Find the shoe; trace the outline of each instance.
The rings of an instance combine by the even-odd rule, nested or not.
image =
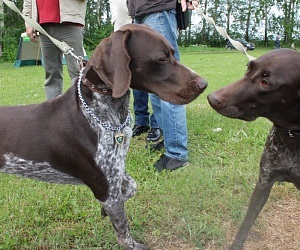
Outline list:
[[[145,126],[135,125],[132,132],[132,137],[138,136],[142,134],[143,133],[147,132],[149,130],[149,126]]]
[[[162,134],[163,134],[161,129],[159,128],[151,128],[148,134],[146,139],[148,140],[146,141],[150,141],[155,142],[159,140],[161,138]]]
[[[187,161],[183,161],[167,157],[165,154],[162,154],[160,158],[154,165],[156,171],[160,172],[165,169],[166,170],[172,171],[181,168],[185,167],[189,165],[189,162]]]
[[[164,141],[164,140],[161,141],[157,143],[154,143],[150,145],[150,150],[153,151],[160,151],[164,149],[165,148]]]

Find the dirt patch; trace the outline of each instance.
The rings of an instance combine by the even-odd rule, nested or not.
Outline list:
[[[293,250],[300,249],[300,201],[295,198],[284,200],[280,200],[276,202],[266,205],[257,222],[252,228],[249,235],[248,239],[245,245],[244,250]],[[229,225],[228,230],[228,242],[232,242],[236,232],[237,232],[237,228],[235,228],[231,225]]]
[[[296,197],[292,197],[284,200],[280,200],[266,204],[265,208],[259,217],[256,224],[252,228],[247,241],[243,250],[296,250],[300,249],[300,200]],[[176,238],[168,239],[153,239],[149,245],[152,250],[197,250],[197,248],[189,245],[182,241]],[[230,222],[228,222],[227,229],[227,241],[229,245],[232,242],[238,228]],[[217,246],[214,242],[210,242],[206,245],[205,250],[219,250],[228,249],[228,245],[221,248]]]

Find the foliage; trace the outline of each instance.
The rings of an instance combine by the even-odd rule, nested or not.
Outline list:
[[[293,42],[296,46],[300,43],[298,39],[300,31],[299,13],[300,9],[299,0],[237,0],[233,1],[227,0],[210,1],[206,0],[200,0],[200,6],[207,15],[213,18],[217,25],[226,29],[228,34],[234,39],[241,38],[265,47],[273,47],[275,36],[278,32],[282,37],[282,45],[289,48]],[[87,2],[86,23],[85,28],[84,45],[87,50],[93,50],[102,39],[110,35],[113,30],[111,23],[109,0],[96,0]],[[199,44],[217,47],[225,47],[225,40],[216,31],[213,26],[209,25],[197,15],[194,10],[192,20],[192,25],[185,31],[180,31],[178,42],[180,46],[201,45]],[[3,31],[3,55],[2,60],[6,61],[10,61],[14,60],[18,45],[20,34],[25,31],[24,22],[16,13],[4,6],[4,27],[0,27]],[[22,10],[23,0],[14,0],[18,8]]]
[[[3,60],[6,61],[11,62],[16,59],[16,54],[21,33],[25,32],[25,27],[23,19],[13,11],[10,9],[5,5],[4,8],[4,24],[2,41],[3,45]],[[21,9],[22,7],[22,1],[18,1],[17,3],[16,1],[16,6]]]

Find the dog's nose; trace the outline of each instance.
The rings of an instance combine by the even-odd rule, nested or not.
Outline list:
[[[197,83],[198,88],[201,90],[202,93],[206,88],[208,84],[208,82],[204,79],[202,77],[200,83]]]
[[[221,102],[217,97],[215,94],[216,93],[210,93],[207,97],[209,104],[214,108],[215,108],[221,104]]]

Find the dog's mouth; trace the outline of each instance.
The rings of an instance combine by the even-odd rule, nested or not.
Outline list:
[[[252,113],[252,114],[242,111],[235,106],[217,106],[213,104],[209,103],[212,107],[214,109],[220,114],[226,117],[231,118],[238,119],[250,122],[256,120],[259,116],[255,114]]]
[[[229,105],[228,106],[227,101],[221,101],[221,98],[214,94],[214,93],[210,93],[207,98],[209,103],[211,107],[217,111],[220,114],[227,117],[236,119],[240,119],[246,121],[252,121],[256,120],[259,116],[256,112],[257,111],[254,105],[245,107],[238,107],[234,105]]]
[[[192,81],[191,82],[188,86],[188,87],[183,89],[178,93],[178,97],[182,99],[182,104],[186,104],[196,99],[199,95],[203,93],[207,87],[208,84],[206,80],[202,79],[204,78],[199,78],[199,79]],[[200,81],[198,80],[200,79]]]

